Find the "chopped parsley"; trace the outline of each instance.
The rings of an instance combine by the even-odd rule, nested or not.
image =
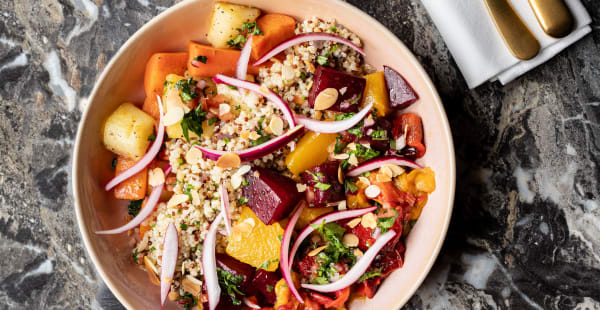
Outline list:
[[[371,159],[376,157],[380,155],[380,151],[374,150],[370,148],[368,148],[360,144],[356,144],[356,150],[350,151],[349,155],[353,154],[357,157],[359,157],[365,160]],[[342,169],[345,169],[349,167],[349,163],[347,158],[341,162]]]
[[[237,29],[239,34],[234,38],[226,42],[228,46],[240,49],[244,46],[247,40],[249,35],[265,35],[262,31],[258,26],[256,22],[252,23],[243,23],[241,29],[239,28]]]
[[[182,301],[185,301],[184,306],[183,304],[184,309],[188,310],[191,309],[198,304],[198,302],[196,298],[190,293],[189,292],[185,292],[185,293],[181,298]]]
[[[326,191],[332,186],[329,184],[319,182],[313,187],[315,187],[321,190],[322,191]]]
[[[248,201],[248,199],[246,197],[242,196],[238,199],[237,204],[239,205],[243,205],[247,203]]]
[[[117,158],[113,158],[111,162],[111,166],[112,170],[115,170],[117,165]]]
[[[147,141],[155,141],[156,139],[156,135],[154,134],[152,134],[148,136]]]
[[[336,142],[334,148],[334,153],[337,154],[341,153],[343,151],[347,144],[343,141],[341,136],[339,133],[338,136],[336,138]]]
[[[330,31],[335,32],[337,31],[337,27],[333,26],[331,28],[330,26]]]
[[[139,199],[141,200],[131,200],[128,205],[128,214],[133,217],[137,216],[137,215],[141,209],[143,201],[143,199]]]
[[[194,60],[201,62],[205,64],[207,63],[207,56],[205,56],[199,55],[201,56],[197,56]]]
[[[344,183],[345,191],[353,194],[357,192],[358,190],[358,186],[353,182],[349,180],[345,180]]]
[[[193,200],[193,198],[191,192],[194,188],[194,186],[190,184],[185,184],[183,188],[183,193],[187,195],[191,199],[189,200]]]
[[[155,251],[156,249],[154,246],[150,247],[149,251],[150,250],[151,251]]]
[[[356,104],[357,104],[360,99],[362,95],[363,94],[357,94],[359,95],[355,95],[354,94],[353,99],[345,100],[347,102],[351,104],[351,105]]]
[[[340,274],[334,266],[341,260],[345,261],[349,266],[353,265],[356,260],[352,250],[347,246],[343,244],[342,240],[343,236],[346,231],[342,226],[334,222],[325,224],[324,221],[320,224],[313,224],[311,225],[322,237],[324,241],[328,243],[327,247],[317,255],[317,262],[319,265],[316,275],[316,277],[311,281],[316,284],[324,284],[328,283],[330,278]]]
[[[381,129],[379,130],[374,131],[371,133],[371,137],[375,140],[387,140],[387,133],[385,130]]]
[[[205,119],[206,111],[201,111],[202,105],[198,105],[195,109],[185,114],[181,122],[182,132],[187,142],[189,142],[189,131],[195,132],[194,133],[199,136],[202,135],[203,131],[202,127],[202,123]],[[210,126],[210,120],[209,123]]]
[[[225,289],[226,294],[230,297],[233,304],[236,305],[241,305],[241,301],[238,295],[244,295],[239,289],[238,285],[243,281],[243,277],[240,275],[235,276],[229,272],[217,267],[217,272],[219,284],[222,289]]]
[[[370,278],[377,277],[375,276],[379,276],[383,273],[381,273],[381,269],[377,269],[379,270],[369,271],[365,272],[358,280],[357,282],[361,282]]]
[[[137,255],[138,257],[138,252],[137,247],[134,251],[134,253],[132,255],[133,261],[134,259],[135,264],[139,264],[138,258]]]
[[[313,176],[314,182],[316,182],[316,185],[315,183],[314,187],[320,189],[318,190],[324,191],[328,190],[331,186],[331,184],[323,183],[320,178],[322,178],[325,176],[320,172],[315,173],[308,170],[305,171],[305,172]]]
[[[208,125],[211,126],[216,123],[218,119],[217,117],[213,117],[213,118],[208,119]]]
[[[245,178],[242,182],[243,187],[244,186],[247,186],[249,183]]]
[[[398,216],[398,211],[394,210],[393,210],[396,214],[390,217],[382,217],[384,218],[378,217],[377,220],[377,226],[381,228],[381,233],[385,233],[386,232],[391,228],[392,228]]]
[[[347,119],[352,117],[355,113],[351,112],[349,113],[344,113],[335,115],[335,120],[338,121]]]
[[[184,223],[181,223],[180,225],[180,229],[185,230],[188,228],[188,225]]]
[[[180,165],[184,163],[183,159],[181,158],[177,158],[178,165],[179,163]]]
[[[328,65],[328,57],[326,56],[322,56],[322,55],[317,57],[317,63],[320,65],[324,66]]]
[[[275,287],[271,285],[267,285],[267,292],[272,292],[274,288]]]
[[[262,263],[256,270],[258,270],[262,269],[267,270],[272,263],[276,263],[279,262],[279,259],[274,259],[272,260],[267,260]]]
[[[196,81],[192,78],[187,78],[189,79],[184,79],[180,80],[175,83],[175,88],[181,91],[180,96],[182,100],[187,102],[192,100],[197,97],[198,97],[198,93],[196,91]]]

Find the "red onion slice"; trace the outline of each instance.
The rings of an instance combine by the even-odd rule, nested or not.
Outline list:
[[[289,143],[303,132],[304,125],[298,125],[279,137],[272,139],[260,145],[239,151],[234,151],[244,163],[250,161],[260,158],[277,150]],[[196,145],[196,147],[202,151],[205,158],[216,161],[221,156],[228,152],[222,151],[210,149]]]
[[[293,231],[298,220],[303,210],[306,206],[306,203],[303,199],[295,212],[290,219],[287,225],[282,238],[280,253],[280,269],[283,277],[288,287],[292,293],[300,303],[304,303],[303,299],[297,290],[293,282],[291,271],[291,265],[289,259],[289,248]]]
[[[221,183],[220,192],[221,203],[222,213],[224,214],[225,226],[225,231],[228,236],[231,234],[231,221],[230,217],[229,212],[230,205],[227,191],[224,183]]]
[[[377,158],[363,163],[357,167],[352,169],[346,173],[346,176],[355,177],[367,172],[377,169],[384,165],[389,164],[408,167],[414,169],[419,169],[423,167],[410,160],[394,156],[387,156],[385,157]]]
[[[262,57],[253,64],[253,66],[257,66],[267,61],[281,52],[285,50],[290,47],[303,43],[311,41],[332,41],[344,44],[349,46],[364,56],[365,54],[364,50],[348,40],[331,34],[321,33],[302,33],[304,34],[299,34],[281,43],[268,52]]]
[[[261,307],[256,303],[252,300],[246,297],[244,297],[243,300],[244,304],[249,307],[253,309],[261,309]]]
[[[369,103],[360,111],[351,117],[347,119],[339,121],[321,121],[313,119],[300,116],[296,116],[296,121],[300,124],[302,124],[309,130],[320,133],[336,133],[344,131],[349,129],[353,127],[358,123],[369,113],[371,109],[373,104]]]
[[[151,215],[155,208],[160,198],[164,185],[164,183],[154,187],[146,202],[145,206],[141,209],[136,217],[123,226],[114,229],[101,231],[96,231],[96,234],[116,234],[124,232],[133,229],[138,226],[147,218]],[[164,171],[165,176],[169,174],[171,170],[171,166],[169,164]]]
[[[163,307],[169,292],[171,288],[171,284],[173,280],[173,277],[177,263],[179,244],[179,236],[174,224],[171,221],[168,226],[164,237],[161,268],[161,308]]]
[[[364,254],[350,270],[338,280],[332,283],[319,285],[320,284],[302,284],[302,288],[310,289],[315,291],[328,293],[344,289],[357,281],[366,271],[370,266],[373,260],[379,252],[397,233],[393,230],[389,230],[389,231],[381,235],[369,249]]]
[[[236,77],[241,80],[246,80],[246,77],[248,65],[251,53],[252,39],[252,35],[250,35],[247,40],[239,56],[236,68]]]
[[[208,299],[209,309],[213,310],[217,307],[220,297],[221,289],[218,282],[215,248],[216,246],[216,239],[218,227],[223,218],[223,214],[221,212],[211,224],[203,244],[202,253],[202,264],[204,276],[204,280],[206,284]]]
[[[264,88],[257,84],[243,80],[230,77],[220,74],[218,74],[213,77],[213,81],[218,84],[225,84],[236,87],[248,90],[258,94],[265,97],[269,101],[282,111],[284,117],[288,123],[290,128],[292,128],[296,126],[293,113],[287,104],[280,96],[268,89]]]
[[[158,131],[155,139],[153,143],[144,156],[134,165],[120,174],[116,176],[107,183],[105,187],[106,192],[110,190],[120,183],[124,181],[142,170],[149,164],[150,164],[159,152],[163,143],[165,130],[162,123],[163,117],[163,111],[162,102],[159,95],[157,97],[160,115],[158,127]]]
[[[291,251],[289,256],[290,266],[293,264],[294,258],[297,251],[301,244],[314,230],[313,225],[319,225],[324,222],[325,224],[328,223],[350,218],[358,217],[370,212],[374,211],[378,208],[374,206],[374,207],[359,209],[347,210],[334,212],[321,216],[314,220],[308,225],[303,229],[296,239],[294,243]]]

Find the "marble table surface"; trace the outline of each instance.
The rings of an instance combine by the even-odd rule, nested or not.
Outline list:
[[[417,55],[436,84],[444,102],[455,140],[457,160],[457,190],[453,218],[442,252],[427,279],[405,308],[410,309],[600,309],[600,1],[583,0],[593,19],[593,33],[545,64],[506,86],[493,83],[469,91],[440,36],[418,0],[349,0],[354,4],[386,25]],[[0,158],[5,162],[0,169],[0,309],[117,309],[121,308],[95,271],[83,247],[75,220],[70,180],[70,165],[77,125],[95,80],[118,48],[144,23],[172,4],[173,0],[22,0],[16,1],[0,0]]]

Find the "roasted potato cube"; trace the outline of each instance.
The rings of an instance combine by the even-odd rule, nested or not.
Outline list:
[[[213,7],[210,26],[207,36],[207,40],[216,48],[224,48],[228,47],[227,41],[232,40],[239,34],[239,31],[244,23],[254,23],[261,13],[260,9],[240,5],[223,2],[216,2]]]
[[[140,159],[145,154],[147,149],[151,142],[148,138],[154,133],[154,118],[130,103],[123,103],[108,117],[105,123],[103,133],[103,141],[106,148],[114,153],[136,160]]]

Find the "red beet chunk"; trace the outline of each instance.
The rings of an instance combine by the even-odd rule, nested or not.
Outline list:
[[[396,71],[390,67],[384,66],[384,75],[387,86],[389,92],[390,106],[393,108],[405,108],[419,99],[418,95],[414,91],[408,82]]]
[[[344,189],[343,185],[338,182],[338,168],[339,164],[336,162],[327,162],[325,163],[314,167],[305,172],[301,173],[302,182],[307,185],[306,196],[307,201],[311,207],[321,207],[326,205],[327,203],[340,201],[345,199]]]
[[[298,192],[295,181],[273,170],[262,168],[254,168],[244,176],[249,185],[243,186],[243,196],[247,199],[247,203],[253,211],[265,224],[269,225],[289,215],[289,214],[302,197],[302,194]]]
[[[228,272],[234,276],[234,277],[241,276],[242,280],[238,286],[242,292],[245,291],[246,286],[250,283],[254,269],[253,267],[249,265],[239,261],[225,254],[216,254],[217,262],[217,267],[222,269]]]
[[[276,283],[281,279],[276,273],[267,271],[263,269],[258,269],[254,274],[249,286],[249,292],[254,291],[261,294],[265,303],[272,305],[276,302],[275,287]]]
[[[328,88],[333,88],[339,91],[338,98],[335,104],[327,110],[347,113],[350,112],[357,112],[359,108],[362,98],[361,99],[367,81],[363,77],[357,76],[341,71],[333,69],[328,67],[318,66],[313,77],[313,85],[309,94],[309,103],[311,107],[314,107],[315,100],[320,92]]]

